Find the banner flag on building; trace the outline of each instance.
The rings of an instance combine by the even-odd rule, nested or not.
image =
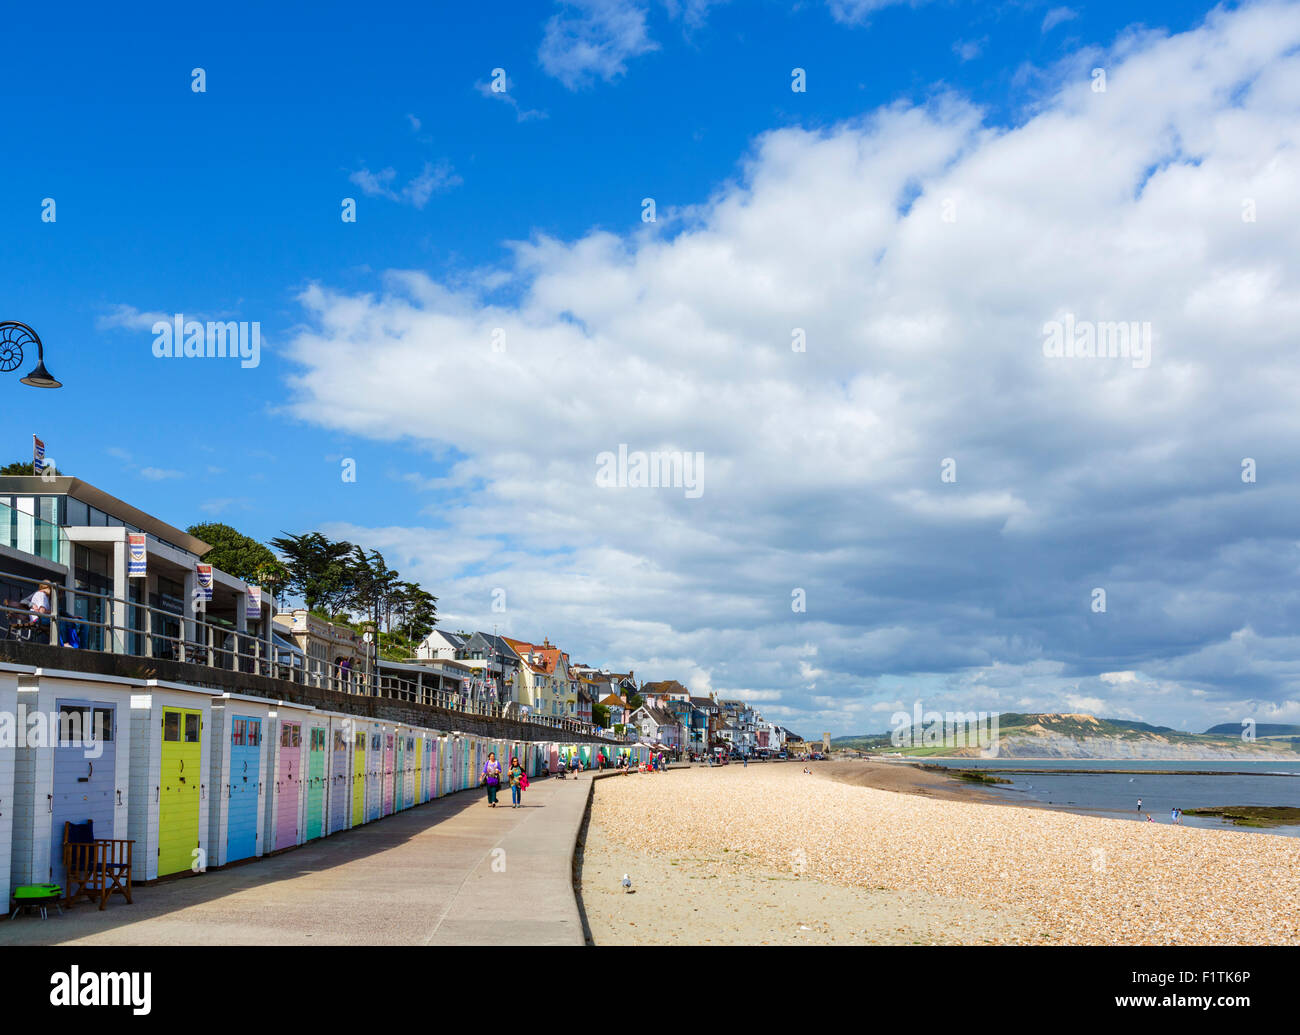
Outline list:
[[[201,599],[206,602],[210,602],[213,598],[213,566],[209,564],[196,564],[197,583]]]
[[[246,604],[246,619],[261,619],[261,588],[257,586],[249,586]]]
[[[34,474],[38,475],[42,473],[44,467],[45,449],[45,443],[33,433],[33,466]]]
[[[128,578],[146,577],[147,552],[146,535],[142,533],[128,533]]]
[[[471,686],[471,682],[469,678],[464,678],[462,681],[462,692],[467,695],[470,693]]]

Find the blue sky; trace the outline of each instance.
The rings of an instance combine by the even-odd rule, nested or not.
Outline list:
[[[1291,375],[1269,328],[1286,324],[1295,242],[1283,216],[1294,93],[1283,85],[1296,7],[1200,4],[639,2],[312,7],[310,15],[271,6],[66,8],[56,32],[34,7],[8,15],[0,211],[0,317],[33,323],[65,388],[52,394],[7,384],[10,455],[24,456],[34,430],[63,468],[177,524],[223,519],[260,538],[323,526],[374,546],[440,596],[448,625],[504,624],[519,637],[548,635],[582,660],[751,696],[789,724],[844,733],[884,728],[894,703],[1097,711],[1166,722],[1299,719],[1290,589],[1257,574],[1295,569],[1290,488],[1263,484],[1248,505],[1230,494],[1241,456],[1267,457],[1276,478],[1297,444],[1269,406]],[[1038,325],[1068,307],[1097,319],[1152,320],[1168,362],[1044,387]],[[593,455],[621,444],[704,452],[709,489],[699,501],[593,490]],[[154,358],[151,313],[261,322],[262,364]],[[1203,327],[1216,290],[1259,312],[1233,335],[1255,362],[1226,368],[1209,343],[1179,349],[1176,327]],[[1233,221],[1246,194],[1278,191],[1250,248],[1234,246],[1178,201],[1220,193]],[[984,256],[1025,256],[1008,234],[1024,220],[1041,220],[1046,256],[975,291]],[[917,217],[947,200],[982,215],[955,251],[919,236]],[[962,504],[935,503],[939,459],[957,456]],[[788,340],[795,325],[811,338],[804,368],[754,342]],[[1085,601],[1103,583],[1127,610],[1096,616]],[[1041,199],[1006,173],[1040,166]],[[1165,253],[1200,257],[1196,269],[1146,264]],[[509,331],[504,357],[484,346],[495,326]],[[754,324],[766,300],[786,304],[765,329]],[[1088,90],[1092,67],[1112,74],[1106,95]],[[789,431],[790,453],[765,441],[774,424]],[[1028,349],[1008,349],[1007,327],[1027,329]],[[513,601],[503,616],[487,606],[497,586]],[[808,589],[808,612],[789,611],[792,588]],[[1078,242],[1102,226],[1112,231],[1091,253]],[[487,89],[497,67],[508,76],[505,98]],[[341,459],[357,460],[357,483],[340,480]],[[357,222],[340,220],[342,198],[356,198]],[[641,222],[643,197],[655,198],[658,222]],[[807,92],[790,91],[794,67],[806,69]],[[193,68],[205,69],[206,93],[191,91]]]

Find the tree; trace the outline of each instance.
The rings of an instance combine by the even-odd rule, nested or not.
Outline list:
[[[12,462],[0,468],[0,475],[9,476],[20,475],[33,476],[33,461],[29,459]]]
[[[309,610],[323,609],[331,614],[351,604],[354,598],[356,569],[351,557],[357,548],[347,541],[332,541],[318,531],[299,535],[286,534],[271,541],[270,545],[282,554],[288,575],[285,589],[302,597]]]
[[[272,551],[258,541],[242,534],[229,525],[221,523],[203,523],[189,526],[186,532],[210,544],[212,548],[203,558],[206,563],[211,563],[219,569],[246,582],[260,585],[259,573],[273,571],[273,566],[280,565]]]
[[[400,586],[399,572],[387,567],[381,552],[373,550],[368,554],[359,546],[354,546],[349,560],[351,581],[353,589],[347,604],[354,610],[378,620],[384,629],[391,629],[391,619]]]
[[[598,726],[604,728],[608,726],[610,713],[609,707],[595,702],[592,707],[593,722]]]
[[[436,625],[437,617],[436,606],[437,598],[423,589],[418,583],[404,582],[400,584],[398,609],[401,616],[403,629],[408,639],[413,639],[424,634]]]

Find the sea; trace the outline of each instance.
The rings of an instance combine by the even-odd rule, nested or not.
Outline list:
[[[1057,759],[967,759],[919,758],[911,760],[949,768],[985,770],[1012,783],[980,785],[989,794],[1007,801],[1053,807],[1072,812],[1145,822],[1148,812],[1155,823],[1171,823],[1171,809],[1250,805],[1300,807],[1300,763],[1288,761],[1229,761]],[[1182,825],[1216,829],[1232,829],[1300,838],[1300,824],[1265,827],[1240,827],[1221,817],[1183,816]]]

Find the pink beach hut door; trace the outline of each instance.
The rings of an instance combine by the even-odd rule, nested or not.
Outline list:
[[[276,838],[275,845],[276,850],[298,844],[299,824],[298,806],[301,775],[301,723],[282,722],[280,729],[280,750],[276,784],[277,806]]]

